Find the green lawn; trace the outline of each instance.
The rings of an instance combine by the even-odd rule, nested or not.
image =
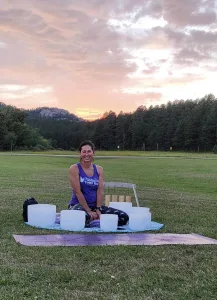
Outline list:
[[[29,156],[15,156],[1,154],[0,159],[0,203],[1,225],[0,262],[0,300],[47,299],[140,299],[155,300],[217,299],[217,246],[151,246],[63,247],[27,247],[16,244],[11,234],[31,234],[56,233],[45,230],[35,229],[24,224],[21,216],[23,200],[32,195],[41,203],[49,203],[56,204],[58,211],[65,209],[70,198],[71,191],[68,178],[68,169],[71,164],[76,162],[76,158],[64,157]],[[96,163],[104,167],[106,181],[123,181],[135,183],[141,204],[151,208],[153,220],[166,224],[160,232],[193,233],[201,234],[217,239],[217,183],[217,156],[210,154],[209,159],[204,159],[208,154],[195,156],[167,157],[162,153],[162,157],[154,158],[143,157],[135,158],[105,158],[95,159]]]

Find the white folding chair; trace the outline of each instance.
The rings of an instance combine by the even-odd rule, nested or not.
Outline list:
[[[136,185],[131,183],[119,182],[104,182],[104,188],[108,190],[108,193],[104,192],[105,196],[105,203],[108,207],[108,203],[111,201],[118,201],[122,202],[127,201],[125,202],[130,202],[132,201],[132,197],[129,195],[119,195],[119,196],[115,193],[114,194],[110,194],[109,191],[111,188],[115,192],[117,188],[122,190],[126,188],[127,189],[132,189],[134,194],[135,200],[138,207],[140,206],[139,203],[138,197],[136,191]]]

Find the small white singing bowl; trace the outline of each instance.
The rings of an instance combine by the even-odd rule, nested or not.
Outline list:
[[[62,210],[60,214],[60,227],[65,230],[76,231],[80,231],[84,229],[85,225],[85,213],[84,211],[72,210]]]
[[[28,223],[33,226],[45,227],[52,226],[54,225],[56,218],[56,205],[46,204],[32,204],[34,205],[29,205],[27,210],[28,214]]]
[[[118,222],[118,215],[112,214],[101,214],[100,217],[100,226],[101,230],[106,231],[104,232],[115,231],[117,230]]]

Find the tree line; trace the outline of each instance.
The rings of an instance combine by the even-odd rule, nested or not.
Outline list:
[[[51,140],[54,148],[60,148],[69,150],[77,149],[81,141],[85,139],[91,139],[99,150],[159,150],[166,151],[171,149],[175,150],[196,151],[212,151],[216,144],[217,132],[217,99],[211,94],[200,99],[194,100],[182,100],[171,102],[157,106],[147,108],[143,106],[138,107],[136,111],[132,113],[125,113],[121,112],[117,115],[112,111],[105,113],[102,118],[91,122],[81,122],[65,120],[57,120],[41,118],[29,121],[30,125],[35,128],[39,128],[41,134],[46,138]]]
[[[0,150],[10,150],[14,149],[21,150],[25,150],[29,149],[34,150],[43,150],[51,148],[51,141],[46,139],[40,134],[39,129],[30,127],[25,121],[27,116],[26,111],[11,106],[0,103]]]
[[[78,148],[80,142],[86,139],[90,139],[95,143],[97,150],[154,150],[167,151],[171,149],[185,151],[212,151],[217,149],[217,99],[211,94],[200,99],[192,100],[182,100],[170,102],[158,106],[151,106],[147,108],[143,106],[138,107],[134,113],[125,113],[121,112],[117,115],[112,111],[106,112],[102,118],[94,121],[62,120],[41,117],[31,118],[27,115],[23,118],[22,111],[18,112],[22,115],[22,125],[15,124],[6,131],[5,142],[4,146],[9,146],[11,139],[16,147],[21,146],[22,142],[28,147],[35,147],[41,144],[46,148],[52,147],[56,149],[74,150]],[[29,135],[19,133],[25,131],[24,128],[29,130]],[[34,135],[38,143],[33,143]],[[16,138],[12,136],[15,131]],[[5,123],[4,128],[8,127]],[[2,126],[0,130],[2,133]]]

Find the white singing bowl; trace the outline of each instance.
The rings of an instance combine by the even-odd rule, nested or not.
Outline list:
[[[130,202],[110,202],[109,205],[109,207],[111,207],[122,211],[128,214],[131,212],[132,208],[132,203]]]
[[[54,225],[56,218],[56,205],[46,204],[35,204],[33,205],[29,205],[28,208],[28,223],[33,226],[45,227],[52,226]]]
[[[112,214],[101,214],[100,217],[100,226],[101,230],[105,231],[106,232],[113,231],[117,230],[118,222],[118,215]]]
[[[85,225],[85,213],[84,211],[74,210],[62,210],[60,214],[60,227],[65,230],[76,231],[80,231],[84,229]]]
[[[142,231],[146,230],[151,229],[151,213],[142,214],[130,213],[129,216],[129,227],[131,230],[138,231]]]

